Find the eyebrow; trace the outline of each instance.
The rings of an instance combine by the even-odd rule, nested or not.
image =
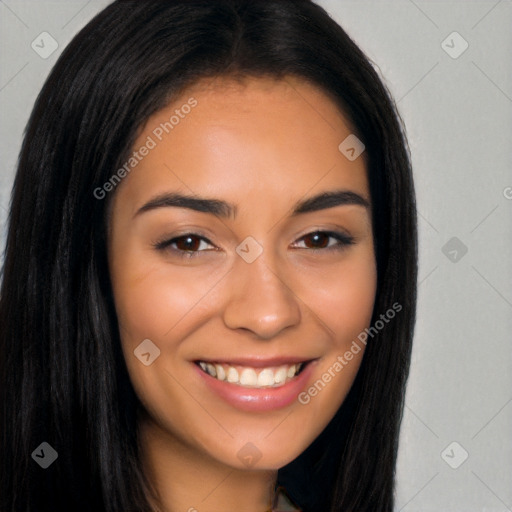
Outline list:
[[[216,199],[202,198],[198,196],[178,193],[165,193],[157,196],[150,200],[137,210],[134,217],[145,212],[166,207],[174,207],[190,209],[195,211],[212,214],[223,218],[236,217],[237,213],[237,206],[222,200]],[[369,201],[362,196],[352,191],[346,190],[335,190],[321,193],[312,197],[298,201],[294,206],[292,210],[291,216],[318,211],[339,206],[352,205],[357,205],[369,209],[370,205]]]

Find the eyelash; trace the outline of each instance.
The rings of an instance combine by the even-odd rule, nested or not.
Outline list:
[[[159,241],[154,244],[155,249],[159,251],[170,251],[176,254],[180,257],[187,258],[197,257],[203,250],[196,250],[194,251],[171,248],[172,245],[181,240],[189,238],[198,238],[201,242],[205,242],[213,246],[215,245],[209,240],[207,238],[196,233],[185,233],[185,234],[169,239]],[[315,248],[311,248],[308,250],[319,251],[343,251],[346,247],[355,243],[355,238],[344,233],[333,231],[318,230],[309,233],[300,238],[299,241],[315,235],[325,235],[338,241],[336,244],[325,247]],[[308,249],[307,247],[301,249]]]

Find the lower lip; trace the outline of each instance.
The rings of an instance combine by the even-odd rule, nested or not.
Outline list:
[[[301,373],[285,384],[279,387],[273,388],[248,388],[216,379],[203,371],[194,363],[194,367],[210,390],[217,394],[224,400],[233,406],[241,410],[254,412],[269,411],[280,409],[285,407],[291,404],[305,387],[307,382],[311,375],[313,367],[315,362],[311,360],[301,372]]]

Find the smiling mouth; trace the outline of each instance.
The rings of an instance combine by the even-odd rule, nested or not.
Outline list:
[[[245,366],[236,366],[223,363],[219,363],[202,361],[195,362],[203,372],[220,381],[224,381],[241,387],[250,388],[276,388],[284,385],[296,377],[310,361],[264,368],[256,368]]]

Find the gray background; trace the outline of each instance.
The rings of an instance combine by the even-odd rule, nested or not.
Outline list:
[[[419,307],[411,374],[408,388],[398,465],[397,511],[512,511],[512,360],[510,348],[512,325],[511,247],[512,231],[512,153],[510,146],[512,127],[512,4],[511,0],[451,1],[403,0],[377,1],[320,0],[320,4],[330,12],[374,62],[396,100],[407,129],[412,154],[419,209],[420,252]],[[43,82],[58,55],[78,30],[109,2],[105,0],[80,1],[0,0],[1,35],[0,40],[0,231],[3,235],[16,161],[25,124]],[[52,42],[40,33],[47,32],[58,42],[58,50],[44,59],[31,47],[33,40],[48,51]]]

